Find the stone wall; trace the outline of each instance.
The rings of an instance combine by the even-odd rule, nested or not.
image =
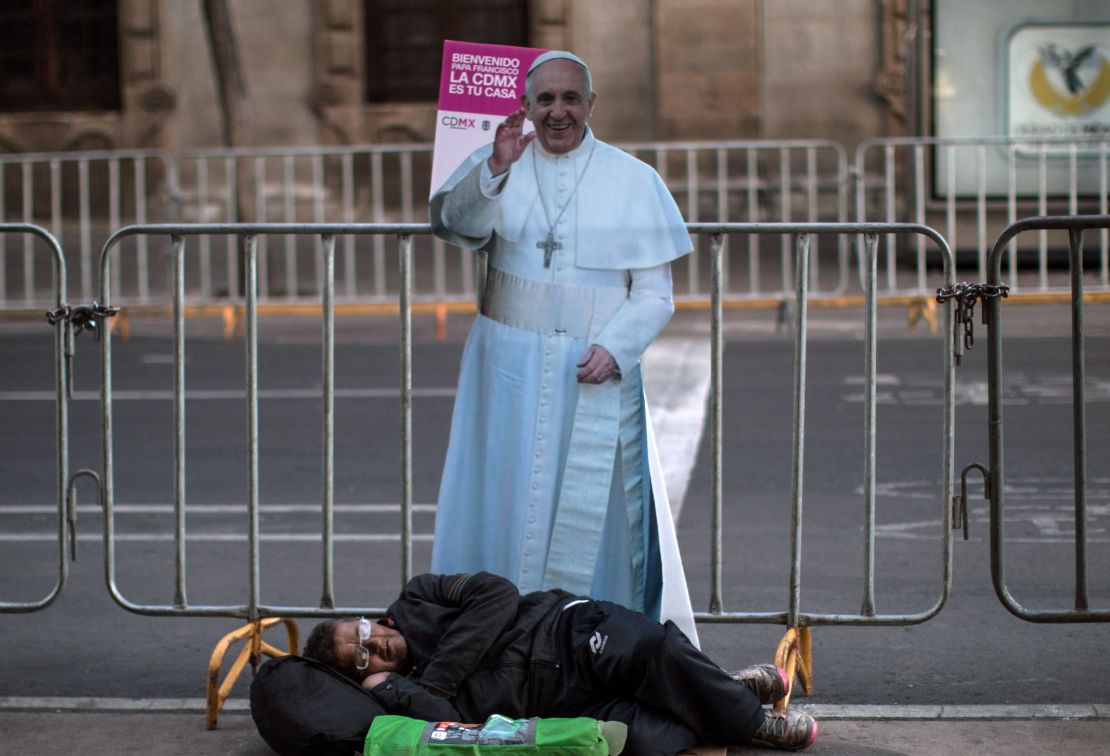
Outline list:
[[[884,134],[891,124],[884,118],[887,106],[872,85],[882,65],[879,52],[884,4],[875,0],[620,0],[529,0],[531,45],[570,48],[590,62],[599,99],[593,122],[599,134],[610,140],[625,141],[826,137],[851,146],[862,138]],[[243,141],[248,145],[354,144],[431,141],[434,132],[435,103],[370,104],[365,102],[364,3],[359,0],[282,1],[229,0],[245,86]],[[174,0],[120,0],[123,109],[117,113],[0,114],[0,149],[11,151],[156,147],[172,150],[221,145],[220,124],[210,55],[199,3]]]
[[[0,113],[0,150],[11,152],[28,152],[70,150],[93,150],[163,146],[169,138],[170,119],[177,106],[174,89],[163,67],[163,22],[160,2],[156,0],[119,0],[119,31],[122,108],[121,112],[72,112]]]
[[[873,90],[873,81],[879,70],[880,4],[874,0],[838,0],[832,3],[803,0],[775,0],[763,3],[761,51],[763,63],[760,79],[761,103],[761,135],[765,138],[827,138],[840,142],[850,150],[863,138],[885,135],[884,104]]]

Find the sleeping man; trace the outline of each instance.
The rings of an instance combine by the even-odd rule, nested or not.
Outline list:
[[[618,605],[551,590],[521,595],[509,580],[481,571],[456,575],[422,575],[411,580],[381,620],[351,619],[322,621],[310,634],[302,655],[320,660],[361,683],[389,713],[435,721],[483,721],[494,713],[514,718],[584,716],[628,724],[627,754],[670,756],[701,744],[740,745],[750,742],[792,750],[808,747],[817,736],[817,722],[798,710],[763,708],[786,694],[788,682],[782,669],[762,664],[730,675],[703,655],[671,621],[663,624]]]

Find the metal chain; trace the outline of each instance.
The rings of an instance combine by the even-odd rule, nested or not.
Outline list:
[[[117,314],[120,308],[113,306],[104,306],[93,300],[92,304],[72,306],[64,304],[57,308],[46,312],[46,318],[52,326],[63,320],[67,320],[76,334],[86,330],[93,332],[99,340],[101,330],[100,325],[103,320]]]
[[[59,308],[46,312],[46,317],[50,325],[55,325],[60,321],[69,317],[71,309],[68,305],[61,305]]]
[[[974,321],[974,311],[977,301],[995,298],[1008,298],[1009,286],[1002,284],[996,285],[977,283],[960,282],[951,286],[937,288],[936,301],[942,303],[953,298],[956,302],[956,314],[953,322],[954,334],[957,342],[955,352],[956,365],[960,364],[963,351],[972,349],[974,341],[973,325]],[[986,312],[984,308],[983,321],[986,325]],[[960,346],[961,329],[962,331],[962,350]]]

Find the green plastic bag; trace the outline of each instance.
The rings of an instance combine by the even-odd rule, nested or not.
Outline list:
[[[626,725],[618,722],[600,722],[591,718],[536,718],[514,720],[495,714],[482,724],[463,724],[452,722],[430,722],[392,715],[381,715],[375,718],[366,738],[364,756],[524,756],[615,756],[622,751],[627,734]]]

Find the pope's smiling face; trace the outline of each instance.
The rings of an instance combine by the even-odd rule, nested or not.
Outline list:
[[[585,70],[575,62],[564,59],[554,59],[542,64],[533,71],[531,86],[521,101],[526,110],[526,116],[533,122],[539,142],[549,153],[558,154],[567,153],[580,145],[584,137],[587,122],[597,95],[586,91]]]

